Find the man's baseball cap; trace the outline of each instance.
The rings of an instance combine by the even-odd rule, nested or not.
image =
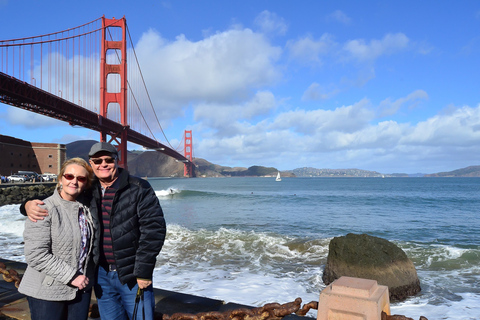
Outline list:
[[[90,157],[91,157],[100,152],[106,152],[110,153],[115,156],[118,157],[118,152],[116,148],[112,145],[110,143],[104,142],[98,142],[92,146],[88,155]]]

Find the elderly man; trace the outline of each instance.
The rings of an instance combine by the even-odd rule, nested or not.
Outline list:
[[[98,265],[95,293],[98,303],[101,319],[132,319],[137,291],[143,289],[144,299],[140,301],[139,310],[144,309],[146,319],[154,319],[154,297],[152,285],[153,272],[157,257],[164,243],[166,232],[166,226],[161,207],[153,189],[147,181],[130,175],[127,170],[118,167],[118,153],[115,147],[105,142],[100,142],[93,145],[88,155],[90,164],[96,176],[91,190],[92,194],[91,209],[96,229],[95,233],[94,260]],[[28,217],[33,221],[43,218],[47,213],[38,207],[39,200],[34,200],[26,203],[25,207]]]

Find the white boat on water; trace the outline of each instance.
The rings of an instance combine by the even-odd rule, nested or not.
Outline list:
[[[276,177],[276,181],[281,181],[281,179],[280,172],[278,172]]]

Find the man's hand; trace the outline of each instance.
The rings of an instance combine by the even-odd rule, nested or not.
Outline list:
[[[137,278],[138,287],[141,289],[145,289],[146,288],[152,284],[152,281],[150,280],[141,279]]]
[[[37,220],[43,220],[45,216],[49,215],[48,214],[47,210],[40,207],[38,206],[44,204],[44,202],[40,200],[32,200],[25,203],[25,210],[29,219],[33,222],[37,222]]]

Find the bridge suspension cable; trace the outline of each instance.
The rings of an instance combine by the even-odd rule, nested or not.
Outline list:
[[[95,39],[101,29],[100,19],[96,19],[81,26],[43,35],[7,40],[0,40],[0,71],[15,77],[62,98],[78,104],[83,107],[98,105],[93,87],[95,77],[98,73],[98,66],[92,63],[99,50],[99,38]]]
[[[0,102],[41,114],[100,132],[102,142],[108,135],[111,142],[115,141],[125,157],[121,165],[126,165],[126,145],[127,141],[161,152],[191,166],[191,159],[177,151],[172,146],[161,125],[148,90],[125,18],[119,19],[107,19],[103,17],[80,26],[49,34],[8,40],[0,40]],[[154,132],[160,130],[168,146],[161,143],[155,138]],[[134,63],[127,64],[127,56],[136,59]],[[153,120],[159,129],[152,129]],[[189,174],[195,174],[190,169]]]
[[[101,22],[102,18],[99,18],[76,27],[42,35],[5,40],[0,40],[0,71],[15,77],[61,98],[77,104],[82,107],[95,112],[99,112],[99,93],[97,89],[100,75],[99,62]],[[131,57],[135,58],[135,63],[128,65],[129,78],[127,79],[129,108],[128,122],[131,128],[149,136],[159,142],[148,122],[154,120],[169,147],[175,150],[172,146],[161,125],[149,94],[128,27],[127,28]],[[119,113],[117,108],[109,108],[108,118],[119,122]],[[108,83],[114,90],[118,90],[119,85],[113,79]],[[116,28],[110,28],[107,24],[110,39],[117,37],[111,32]],[[121,59],[116,51],[116,60]],[[140,106],[149,106],[149,111],[144,108]],[[134,105],[138,113],[132,109]],[[135,78],[138,73],[138,82]],[[143,89],[144,93],[138,93]]]
[[[150,105],[152,110],[155,117],[155,119],[167,143],[171,148],[177,150],[178,152],[178,147],[177,149],[173,148],[165,134],[154,108],[153,105],[151,98],[146,86],[144,77],[143,76],[136,53],[131,37],[129,30],[127,25],[127,32],[130,42],[132,46],[132,51],[134,55],[143,85],[145,89],[146,94],[148,98],[149,104]],[[134,94],[132,90],[132,92],[135,103],[136,106],[143,118],[143,114],[140,109]],[[158,141],[154,136],[153,132],[151,131],[145,118],[144,119],[148,129],[157,142]],[[130,84],[128,83],[128,84],[130,88]]]

